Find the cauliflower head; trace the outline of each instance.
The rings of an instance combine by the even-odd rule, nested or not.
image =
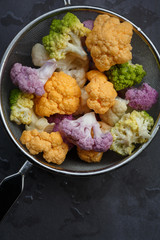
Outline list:
[[[98,15],[94,22],[94,26],[92,30],[88,35],[86,39],[86,45],[91,54],[91,55],[96,66],[98,70],[102,72],[110,69],[110,67],[116,64],[121,64],[126,62],[132,59],[132,54],[131,52],[132,48],[131,44],[130,44],[133,32],[133,27],[129,22],[125,21],[121,23],[119,19],[116,17],[111,17],[107,14]]]
[[[118,64],[114,66],[111,67],[109,71],[106,71],[106,74],[109,80],[110,81],[112,82],[116,91],[120,91],[121,90],[132,86],[140,83],[146,74],[145,70],[144,70],[142,65],[138,64],[134,64],[129,61],[123,64]]]
[[[37,96],[36,95],[35,102],[35,113],[39,116],[44,117],[44,116],[48,117],[56,113],[69,115],[73,113],[78,109],[80,100],[81,92],[80,88],[77,83],[75,79],[68,75],[63,72],[54,72],[52,76],[46,83],[44,87],[45,91],[45,92],[41,97]]]
[[[62,138],[59,132],[53,132],[49,134],[50,133],[44,132],[38,132],[35,128],[34,130],[28,131],[24,130],[22,133],[20,140],[22,144],[24,144],[31,154],[36,155],[42,152],[43,152],[43,157],[46,161],[50,163],[51,162],[60,165],[65,159],[66,155],[68,151],[68,145],[64,143]]]
[[[55,59],[51,59],[47,61],[46,61],[43,66],[37,69],[26,66],[24,66],[20,63],[15,63],[12,67],[10,72],[10,76],[13,83],[14,84],[19,87],[19,89],[23,92],[29,93],[41,96],[42,95],[44,94],[44,85],[49,78],[51,77],[57,66],[56,63]]]
[[[101,120],[109,125],[113,127],[120,119],[125,113],[127,111],[127,107],[128,101],[119,97],[117,97],[114,104],[106,113],[102,114],[99,115]]]
[[[107,77],[102,73],[96,70],[92,70],[87,73],[87,77],[90,81],[86,87],[85,88],[86,92],[88,93],[89,97],[87,101],[87,104],[89,108],[94,110],[95,112],[96,113],[103,114],[108,111],[109,108],[114,104],[117,93],[113,87],[113,85],[111,82],[107,81]]]
[[[89,60],[87,56],[85,61],[71,54],[67,54],[65,58],[66,59],[62,59],[58,61],[57,62],[57,67],[56,71],[62,71],[67,74],[76,79],[77,82],[80,88],[82,88],[85,84],[87,80],[86,75],[87,70],[88,72],[89,66]]]
[[[22,124],[30,124],[32,120],[32,110],[34,103],[33,99],[35,95],[21,92],[19,89],[14,89],[12,90],[11,91],[9,100],[10,102],[10,107],[11,111],[10,116],[10,120],[15,122],[15,123],[19,125]]]
[[[148,110],[157,102],[158,98],[158,92],[148,84],[147,83],[143,83],[139,88],[131,88],[127,90],[125,94],[125,98],[129,101],[129,104],[128,105],[134,109],[139,110]]]
[[[99,152],[103,152],[107,151],[110,147],[112,143],[112,136],[110,132],[103,133],[97,120],[94,112],[90,112],[74,120],[65,119],[60,122],[59,126],[59,130],[61,134],[67,138],[70,142],[79,147],[85,150],[93,150]]]
[[[53,20],[50,27],[50,31],[48,35],[43,37],[42,40],[44,46],[47,51],[48,51],[50,58],[55,58],[57,61],[65,58],[66,54],[71,53],[79,58],[83,59],[84,61],[87,57],[87,55],[82,46],[81,41],[81,37],[86,36],[90,31],[90,29],[86,28],[75,15],[69,12],[63,17],[63,19],[62,20],[58,19],[53,19]]]
[[[78,146],[77,148],[77,153],[80,159],[86,162],[91,163],[100,162],[102,158],[103,154],[103,152],[96,152],[92,150],[88,151],[80,148]]]
[[[110,149],[124,156],[129,155],[131,155],[132,152],[135,148],[136,144],[141,144],[147,142],[147,141],[150,137],[150,131],[152,128],[154,124],[154,120],[153,119],[147,112],[143,111],[139,112],[135,110],[133,112],[125,114],[122,117],[115,125],[111,130],[111,133],[113,137],[113,142]]]
[[[85,61],[83,58],[83,60],[72,54],[67,54],[65,57],[65,59],[62,59],[56,62],[57,66],[56,67],[56,71],[62,71],[76,79],[77,82],[80,87],[82,88],[85,84],[87,80],[86,77],[86,72],[88,71],[89,65],[89,60],[87,55]],[[49,60],[49,56],[48,53],[42,44],[38,43],[36,43],[33,47],[31,53],[33,65],[41,67],[43,66],[45,62]]]

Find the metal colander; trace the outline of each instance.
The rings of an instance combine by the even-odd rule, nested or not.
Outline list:
[[[107,13],[112,16],[117,16],[121,21],[128,20],[121,16],[110,11],[96,7],[84,6],[69,6],[49,12],[39,17],[30,23],[23,29],[20,31],[10,44],[5,53],[1,63],[0,72],[0,92],[1,96],[0,105],[1,117],[5,127],[9,135],[13,141],[26,156],[29,161],[54,172],[63,173],[73,175],[91,175],[106,172],[114,169],[125,164],[134,158],[143,151],[153,138],[158,130],[160,123],[159,108],[160,110],[160,98],[149,113],[153,116],[155,123],[150,140],[146,143],[142,145],[133,152],[131,156],[123,157],[111,151],[105,152],[100,163],[89,163],[84,162],[79,159],[75,149],[71,150],[68,154],[63,164],[59,166],[44,161],[41,154],[36,156],[31,155],[20,142],[19,139],[24,128],[24,126],[19,126],[9,120],[10,115],[9,100],[10,89],[14,88],[11,82],[9,74],[12,66],[15,62],[19,62],[27,66],[32,66],[31,55],[31,50],[34,44],[38,42],[40,43],[43,36],[48,34],[50,24],[54,17],[60,19],[69,11],[73,13],[82,21],[90,19],[94,20],[98,14]],[[133,54],[133,58],[132,62],[142,64],[147,73],[143,81],[148,83],[160,93],[160,73],[159,69],[160,65],[160,57],[156,49],[153,44],[141,30],[131,22],[134,28],[134,32],[132,40]]]

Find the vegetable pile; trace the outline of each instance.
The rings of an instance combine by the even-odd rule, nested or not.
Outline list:
[[[80,159],[89,163],[100,162],[104,152],[113,151],[123,156],[131,155],[136,146],[145,142],[150,138],[152,128],[154,124],[153,117],[146,112],[157,102],[158,96],[158,92],[147,83],[142,83],[144,77],[147,74],[140,63],[132,63],[132,50],[131,41],[133,33],[133,26],[127,21],[121,22],[118,18],[112,17],[107,14],[98,15],[95,20],[87,20],[82,23],[74,14],[69,12],[61,19],[53,19],[49,31],[48,35],[43,37],[41,43],[36,43],[31,50],[31,56],[34,67],[24,66],[20,63],[14,63],[10,72],[10,77],[12,82],[16,87],[10,92],[10,120],[19,125],[23,124],[25,129],[20,138],[21,143],[25,145],[29,152],[34,155],[42,153],[45,160],[56,164],[62,164],[65,159],[68,152],[75,148]],[[123,99],[120,94],[120,89],[125,92]]]

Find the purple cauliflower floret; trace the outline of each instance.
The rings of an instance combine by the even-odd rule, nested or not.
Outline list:
[[[83,25],[87,28],[91,30],[93,29],[94,21],[92,20],[87,20],[83,22]],[[85,43],[86,39],[86,36],[82,37],[81,38],[81,42],[83,47],[88,54],[89,56],[89,53]]]
[[[107,151],[110,147],[112,143],[113,139],[111,134],[110,132],[106,133],[102,133],[100,126],[96,119],[95,113],[94,112],[90,112],[75,120],[71,120],[65,119],[60,122],[59,126],[59,130],[70,142],[84,150],[91,150],[99,152],[103,152]]]
[[[125,94],[125,99],[130,101],[129,102],[128,105],[134,109],[137,110],[149,110],[152,106],[152,105],[156,103],[158,99],[158,92],[153,88],[146,83],[143,83],[141,87],[137,88],[132,88],[127,90]]]
[[[20,63],[15,63],[11,69],[10,74],[11,79],[13,83],[14,84],[19,87],[19,88],[22,92],[29,93],[41,96],[45,93],[44,86],[47,80],[50,78],[57,67],[56,61],[53,59],[51,59],[47,61],[46,62],[41,68],[37,69],[26,66],[24,66]]]
[[[104,133],[103,134],[100,128],[99,124],[94,126],[93,125],[94,138],[95,142],[94,143],[93,150],[99,152],[103,152],[107,151],[110,147],[113,141],[113,138],[110,132]]]
[[[55,124],[53,130],[55,131],[59,131],[59,125],[62,120],[65,119],[73,120],[74,119],[72,115],[73,114],[69,115],[63,114],[65,115],[59,114],[53,114],[55,115],[51,115],[51,116],[47,118],[49,123],[53,123],[54,121]]]
[[[52,115],[49,117],[47,119],[49,123],[55,123],[54,127],[53,128],[53,132],[55,132],[59,131],[59,125],[61,122],[61,121],[65,119],[72,120],[74,119],[72,115],[67,115],[55,114],[53,115]],[[68,144],[70,150],[74,145],[70,142],[68,141],[66,137],[62,135],[63,141],[67,144]]]
[[[91,30],[92,30],[94,25],[94,21],[92,20],[87,20],[83,22],[83,25],[87,28]]]

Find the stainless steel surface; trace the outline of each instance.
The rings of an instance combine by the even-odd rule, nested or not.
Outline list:
[[[158,131],[160,124],[160,116],[157,112],[157,109],[160,109],[160,102],[157,103],[151,112],[155,120],[155,124],[149,141],[141,146],[130,156],[123,158],[112,152],[105,153],[101,162],[97,164],[88,164],[79,160],[75,152],[68,154],[64,163],[60,166],[49,164],[43,160],[43,158],[31,155],[19,141],[20,136],[23,128],[17,126],[9,120],[9,106],[8,104],[9,90],[13,87],[11,83],[6,81],[9,79],[9,72],[10,68],[15,61],[21,62],[25,65],[32,64],[30,54],[31,47],[37,42],[41,40],[41,36],[48,32],[48,28],[53,17],[61,18],[68,10],[74,13],[79,17],[81,21],[89,19],[94,19],[99,13],[107,13],[113,16],[119,17],[122,21],[127,19],[111,11],[97,7],[85,6],[71,6],[69,7],[65,7],[51,11],[39,17],[31,22],[18,33],[8,47],[3,57],[0,68],[0,92],[1,90],[0,108],[1,116],[5,127],[9,135],[13,141],[18,147],[27,157],[32,162],[46,169],[54,172],[72,175],[80,175],[82,176],[99,174],[113,170],[127,163],[137,156],[146,148]],[[157,89],[160,94],[160,81],[159,83],[160,76],[159,74],[160,58],[159,54],[154,45],[141,29],[131,22],[134,27],[133,46],[133,59],[139,63],[141,63],[148,72],[147,82],[153,81],[151,85]],[[71,1],[66,1],[64,2],[68,3]],[[29,41],[28,39],[33,39]]]
[[[32,167],[32,163],[27,160],[23,165],[18,172],[19,173],[23,176],[24,175],[25,177],[25,175],[30,169]]]
[[[71,5],[71,0],[64,0],[64,4],[65,6],[70,5]]]
[[[10,209],[19,196],[22,192],[24,188],[24,181],[25,175],[29,170],[32,166],[32,164],[28,161],[26,161],[18,172],[7,177],[3,179],[3,180],[0,184],[0,207],[1,205],[0,212],[0,221],[3,219],[6,214]]]

